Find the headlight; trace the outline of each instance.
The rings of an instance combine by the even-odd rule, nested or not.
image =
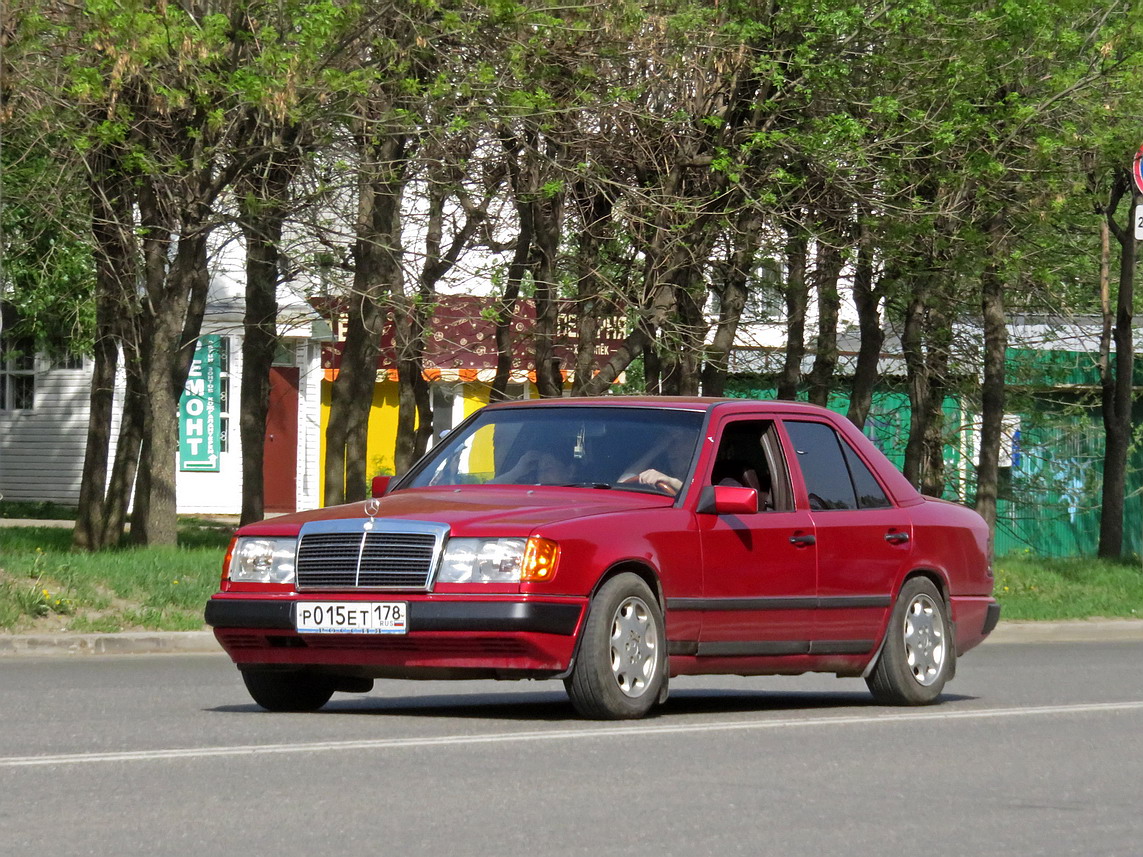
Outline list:
[[[229,580],[239,582],[278,583],[293,583],[295,578],[295,560],[297,540],[293,538],[280,539],[249,537],[237,538],[232,554],[229,570]]]
[[[447,583],[484,583],[550,580],[554,574],[558,551],[557,543],[544,539],[502,539],[454,538],[449,541],[445,549],[437,581]]]

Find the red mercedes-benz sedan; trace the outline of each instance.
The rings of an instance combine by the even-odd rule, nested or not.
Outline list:
[[[640,717],[666,697],[669,677],[691,674],[793,674],[814,671],[865,677],[875,699],[892,705],[933,703],[954,674],[956,658],[981,642],[998,621],[985,522],[970,509],[920,495],[853,425],[827,410],[790,402],[669,398],[532,400],[492,405],[474,414],[398,480],[378,479],[371,500],[268,520],[239,529],[225,558],[221,588],[206,607],[206,620],[241,672],[254,701],[270,710],[320,709],[335,691],[368,692],[375,678],[562,678],[576,710],[590,718]]]

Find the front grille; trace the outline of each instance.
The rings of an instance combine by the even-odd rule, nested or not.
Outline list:
[[[372,529],[364,530],[362,521],[321,522],[320,526],[306,525],[300,535],[296,569],[297,589],[302,590],[327,589],[404,589],[427,590],[430,586],[440,547],[446,528],[431,524],[419,529],[400,522],[378,521]]]

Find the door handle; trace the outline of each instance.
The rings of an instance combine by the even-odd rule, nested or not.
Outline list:
[[[814,535],[810,534],[796,534],[789,537],[789,542],[796,547],[806,547],[816,544],[816,539]]]
[[[910,539],[909,534],[903,531],[892,530],[887,532],[884,537],[886,542],[896,545],[907,543]]]

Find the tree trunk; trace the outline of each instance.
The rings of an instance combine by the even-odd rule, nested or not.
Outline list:
[[[563,220],[563,194],[559,193],[533,203],[533,218],[537,256],[534,278],[535,290],[535,312],[534,343],[536,382],[540,398],[558,397],[562,394],[562,379],[559,365],[554,353],[558,312],[557,300],[558,290],[556,261]]]
[[[880,301],[887,285],[891,280],[888,274],[883,275],[882,283],[874,289],[873,245],[867,224],[862,223],[860,230],[858,256],[853,279],[853,297],[858,317],[860,344],[854,372],[847,418],[860,429],[864,429],[871,408],[874,389],[879,376],[879,362],[884,337],[879,308]]]
[[[76,524],[72,539],[73,547],[96,552],[104,547],[102,536],[105,517],[105,496],[107,481],[114,400],[114,386],[118,363],[118,345],[104,316],[109,308],[97,299],[97,329],[90,389],[87,437]]]
[[[416,300],[394,299],[394,345],[397,355],[398,383],[398,418],[394,462],[395,475],[400,475],[407,471],[426,450],[433,430],[430,393],[423,369],[423,347],[426,322],[423,311]]]
[[[600,314],[611,304],[604,292],[603,278],[600,274],[603,264],[602,256],[611,239],[611,218],[614,201],[610,195],[601,189],[586,189],[581,182],[576,195],[577,207],[581,222],[577,252],[578,269],[576,311],[577,349],[572,389],[572,396],[580,396],[594,373]]]
[[[951,302],[947,299],[934,302],[927,314],[926,339],[927,343],[926,370],[928,393],[925,409],[923,440],[923,452],[925,463],[922,470],[920,489],[922,493],[936,497],[942,496],[945,482],[944,461],[944,401],[948,386],[948,374],[952,335],[951,322],[944,309]]]
[[[787,262],[787,276],[785,294],[787,318],[786,352],[783,366],[777,382],[777,399],[796,400],[802,373],[802,362],[805,351],[804,336],[809,293],[806,272],[806,258],[808,250],[808,241],[800,223],[791,223],[787,228],[786,256]]]
[[[689,266],[678,272],[675,278],[680,284],[676,289],[676,320],[669,340],[674,344],[663,361],[666,368],[663,380],[663,392],[668,395],[697,396],[700,391],[706,323],[702,313],[702,306],[696,294],[700,289],[704,289],[697,268]]]
[[[143,383],[145,394],[144,433],[132,520],[132,542],[143,545],[173,545],[177,543],[176,466],[179,439],[178,408],[191,360],[191,343],[186,342],[189,331],[200,328],[208,284],[206,234],[189,232],[179,237],[174,260],[169,271],[165,271],[165,259],[159,259],[158,254],[169,245],[167,241],[150,242],[148,266],[148,301],[143,330],[145,334]]]
[[[288,182],[288,176],[281,176],[272,182],[264,180],[257,199],[247,207],[242,225],[246,246],[246,275],[242,354],[242,368],[239,424],[242,454],[242,492],[241,525],[264,518],[264,467],[266,426],[270,402],[270,373],[277,347],[277,291],[284,210],[278,202]]]
[[[981,289],[981,302],[984,340],[983,349],[983,372],[981,398],[982,420],[978,463],[975,507],[989,525],[990,545],[994,542],[996,529],[1000,453],[1005,405],[1005,373],[1007,338],[1003,279],[1001,273],[1001,261],[1005,256],[1006,246],[1002,216],[996,216],[988,225],[991,259],[982,274]]]
[[[365,258],[370,254],[358,247],[355,251],[355,291],[351,300],[338,372],[331,386],[331,399],[325,439],[324,484],[324,505],[337,505],[355,498],[349,491],[349,461],[351,445],[355,453],[360,445],[351,441],[351,427],[362,420],[362,411],[367,422],[376,383],[381,331],[385,315],[371,295],[358,292],[356,285],[368,277],[376,276],[369,268]],[[364,494],[364,489],[353,492]]]
[[[114,546],[120,544],[125,533],[128,511],[138,470],[144,426],[145,399],[136,342],[133,336],[130,341],[124,338],[125,363],[127,368],[126,385],[115,459],[113,465],[105,503],[105,516],[102,541],[105,546]]]
[[[819,240],[814,278],[818,302],[818,332],[816,342],[814,363],[808,376],[809,402],[825,407],[828,403],[838,359],[837,330],[840,311],[840,295],[838,289],[838,281],[843,261],[841,248],[836,244],[837,230],[830,229]]]
[[[923,344],[925,296],[922,274],[918,274],[912,285],[913,289],[906,310],[903,330],[901,338],[903,357],[905,363],[910,406],[910,425],[903,466],[903,473],[913,486],[920,489],[924,464],[924,440],[926,433],[927,404],[929,397],[929,382]]]
[[[521,200],[519,165],[515,160],[516,144],[511,140],[505,140],[504,144],[509,150],[509,176],[519,223],[513,256],[508,268],[503,291],[495,306],[495,339],[497,351],[496,371],[490,393],[490,401],[502,401],[508,399],[507,392],[513,361],[513,345],[514,339],[512,331],[522,279],[528,271],[534,236],[534,229],[531,206]]]
[[[76,525],[73,534],[73,547],[97,552],[105,547],[106,495],[114,403],[114,388],[119,356],[119,333],[123,317],[130,314],[128,296],[135,292],[134,266],[136,247],[132,227],[129,183],[111,175],[114,166],[103,153],[93,155],[91,190],[93,205],[92,229],[96,267],[96,324],[87,436]]]
[[[654,348],[656,329],[673,311],[675,290],[671,285],[659,285],[643,310],[643,315],[635,324],[633,329],[621,346],[613,351],[609,360],[584,388],[583,396],[603,395],[633,360],[640,356],[644,356],[647,381],[647,393],[655,393],[653,384],[657,384],[657,367]]]
[[[387,294],[400,294],[402,281],[400,227],[407,140],[400,135],[383,139],[378,145],[363,144],[363,159],[354,250],[354,283],[339,373],[332,385],[330,409],[326,432],[325,481],[325,505],[362,500],[367,496],[367,447],[369,418],[374,394],[381,337],[387,317],[381,301]]]
[[[265,436],[270,403],[270,374],[279,342],[277,331],[277,289],[281,275],[281,245],[288,208],[288,191],[299,166],[297,144],[299,133],[298,125],[288,124],[284,126],[270,126],[262,144],[269,153],[269,159],[241,177],[240,193],[241,225],[246,246],[246,276],[242,355],[242,370],[239,425],[242,454],[242,498],[241,523],[246,524],[264,518],[264,488]]]
[[[507,390],[513,363],[513,340],[512,328],[515,318],[516,305],[519,297],[521,281],[528,268],[528,258],[530,254],[532,237],[530,217],[521,221],[513,259],[509,266],[504,291],[496,303],[495,314],[495,339],[497,351],[497,362],[496,371],[490,393],[490,401],[502,401],[508,399]]]
[[[702,376],[702,391],[705,396],[719,397],[724,394],[726,381],[729,370],[730,356],[739,324],[746,304],[749,280],[761,241],[762,231],[760,221],[756,214],[751,214],[741,223],[734,236],[734,247],[722,278],[722,286],[719,292],[719,318],[712,341],[707,351],[707,357]]]
[[[1131,219],[1138,196],[1129,190],[1127,177],[1120,175],[1117,180],[1106,214],[1107,223],[1120,245],[1119,279],[1114,328],[1112,333],[1115,349],[1113,378],[1107,372],[1102,379],[1102,411],[1106,437],[1103,476],[1100,534],[1098,553],[1100,558],[1111,559],[1123,558],[1123,520],[1126,490],[1126,466],[1132,431],[1131,421],[1134,364],[1132,323],[1133,317],[1134,274],[1137,254]],[[1127,227],[1122,227],[1113,220],[1123,195],[1129,198]]]

